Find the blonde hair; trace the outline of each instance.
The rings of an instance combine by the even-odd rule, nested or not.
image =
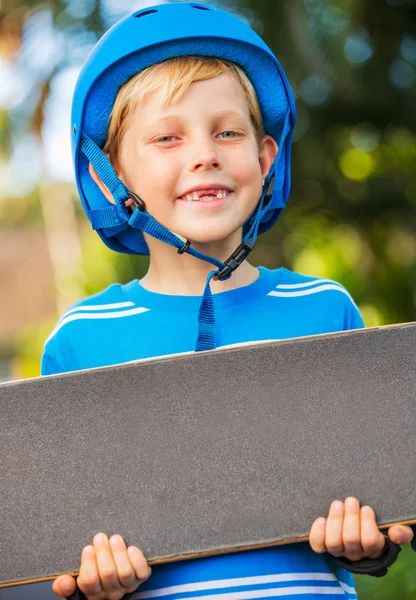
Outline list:
[[[111,161],[117,157],[122,139],[126,130],[128,116],[140,103],[146,95],[157,90],[161,90],[160,107],[165,107],[177,101],[182,97],[193,82],[206,80],[222,74],[227,73],[241,84],[246,96],[251,120],[258,143],[263,138],[264,131],[260,109],[255,90],[249,79],[242,69],[232,62],[213,57],[195,56],[186,56],[182,57],[176,57],[148,67],[128,80],[119,90],[111,112],[107,139],[104,148],[104,152],[108,153]]]

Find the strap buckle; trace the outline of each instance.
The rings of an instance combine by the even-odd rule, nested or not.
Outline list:
[[[238,268],[247,257],[254,247],[255,241],[251,236],[247,241],[240,244],[227,260],[223,261],[225,266],[213,277],[217,280],[221,281],[227,279],[231,274],[234,271]]]

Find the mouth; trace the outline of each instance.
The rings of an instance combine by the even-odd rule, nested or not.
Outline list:
[[[186,202],[191,203],[202,203],[219,204],[234,192],[227,188],[207,188],[205,189],[197,189],[189,192],[177,198],[178,201]]]

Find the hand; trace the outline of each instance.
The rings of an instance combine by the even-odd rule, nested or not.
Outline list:
[[[349,497],[343,502],[339,500],[332,502],[327,519],[321,517],[315,520],[311,528],[309,540],[313,550],[318,553],[328,552],[335,557],[344,557],[352,561],[357,561],[363,558],[379,558],[383,552],[385,544],[385,538],[378,528],[374,511],[370,506],[364,506],[360,509],[359,501],[353,497]],[[388,536],[391,541],[398,544],[409,543],[413,538],[413,531],[409,526],[393,525],[388,530]]]
[[[86,596],[88,600],[120,600],[124,595],[137,589],[138,586],[149,578],[151,571],[143,554],[136,546],[127,547],[122,537],[118,535],[114,535],[109,539],[105,534],[101,533],[94,537],[93,544],[85,547],[82,552],[81,559],[80,573],[76,581],[69,575],[62,575],[53,582],[53,593],[62,598],[66,598],[75,592],[77,586]]]

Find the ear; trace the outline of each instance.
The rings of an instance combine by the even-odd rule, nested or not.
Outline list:
[[[89,163],[89,172],[91,177],[108,201],[113,204],[117,204],[116,203],[110,191],[101,180],[95,170],[91,163]]]
[[[91,177],[108,201],[113,204],[117,204],[116,203],[109,189],[105,185],[99,177],[91,163],[89,163],[89,172]],[[127,208],[133,204],[133,199],[129,199],[124,203]],[[116,169],[117,177],[119,174]]]
[[[262,138],[259,144],[259,161],[261,170],[262,178],[264,179],[266,178],[275,159],[278,152],[278,146],[276,142],[272,136],[267,135]]]

